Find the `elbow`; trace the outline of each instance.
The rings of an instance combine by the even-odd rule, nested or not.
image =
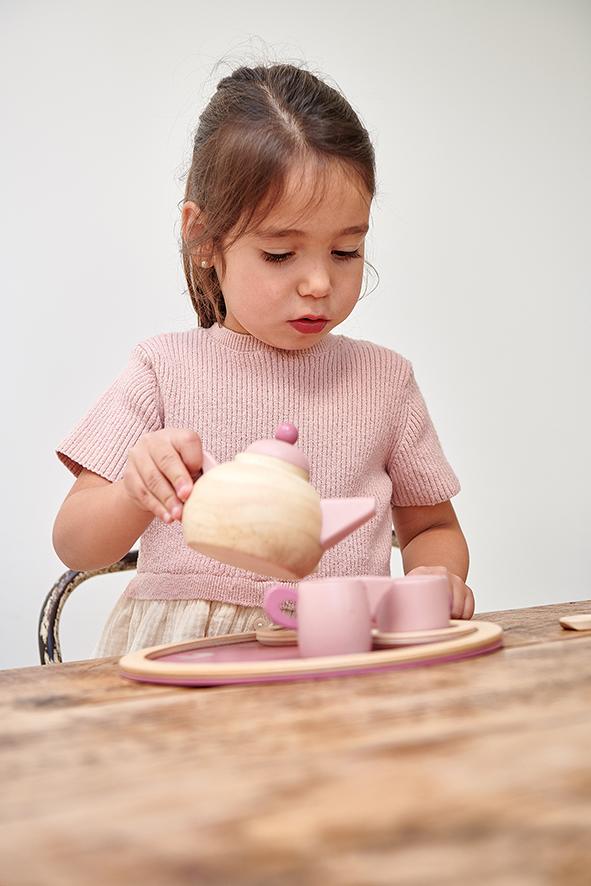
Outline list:
[[[54,522],[52,533],[52,544],[55,552],[62,563],[70,568],[72,568],[68,562],[69,558],[65,547],[63,543],[63,538],[60,529],[60,516],[59,513]]]
[[[61,562],[69,569],[76,572],[84,572],[102,568],[111,564],[99,562],[88,552],[81,550],[72,544],[72,533],[67,531],[67,529],[61,525],[59,513],[53,527],[52,538],[52,542],[54,550]]]
[[[83,563],[79,555],[68,545],[67,534],[62,531],[60,524],[58,515],[53,527],[52,538],[52,542],[54,550],[61,562],[69,569],[75,571],[85,571],[88,567],[86,563]]]

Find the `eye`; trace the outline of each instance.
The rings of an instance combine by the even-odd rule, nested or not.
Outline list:
[[[281,254],[274,254],[266,252],[263,252],[263,257],[265,261],[276,263],[282,263],[289,259],[294,254],[290,252]],[[358,249],[353,251],[335,251],[334,254],[339,261],[347,261],[352,259],[361,257],[359,250]]]
[[[338,259],[346,261],[352,259],[362,257],[358,249],[353,251],[340,251],[334,253],[340,258]]]
[[[280,263],[283,262],[290,257],[294,253],[274,254],[268,253],[263,251],[264,260],[276,263]]]

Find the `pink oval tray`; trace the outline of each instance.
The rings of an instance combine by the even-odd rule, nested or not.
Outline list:
[[[120,672],[123,677],[139,681],[194,686],[282,681],[327,678],[377,672],[383,670],[422,666],[459,660],[495,651],[502,646],[502,627],[493,623],[472,621],[471,625],[476,628],[471,634],[444,641],[400,648],[377,649],[361,654],[304,658],[299,656],[297,647],[263,645],[257,641],[255,632],[226,635],[187,642],[147,648],[123,656],[119,662]]]

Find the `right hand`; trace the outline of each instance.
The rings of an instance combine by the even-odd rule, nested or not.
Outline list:
[[[202,443],[198,434],[188,429],[166,428],[142,435],[134,447],[130,448],[122,482],[129,497],[140,509],[152,513],[168,524],[181,518],[183,505],[193,489],[193,480],[197,478],[202,466]]]

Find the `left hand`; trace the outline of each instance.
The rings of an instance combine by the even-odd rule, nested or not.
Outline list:
[[[451,613],[451,618],[456,619],[470,619],[474,612],[475,605],[473,592],[464,582],[460,577],[452,573],[444,566],[419,566],[409,571],[407,575],[418,574],[447,574],[452,602]]]

